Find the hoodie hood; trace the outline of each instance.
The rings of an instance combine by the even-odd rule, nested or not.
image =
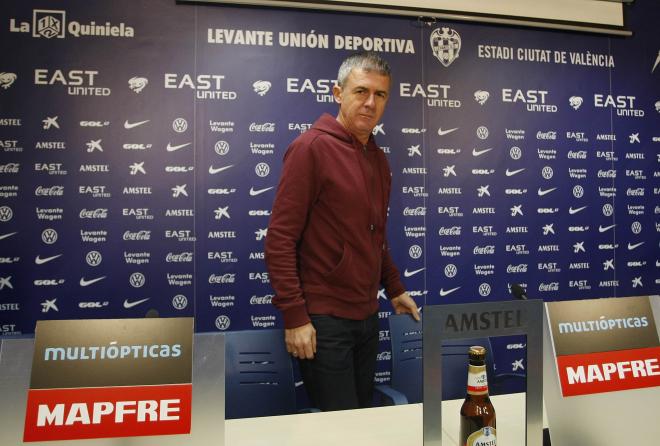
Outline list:
[[[312,128],[329,134],[343,141],[350,143],[354,146],[361,147],[362,145],[335,117],[327,113],[323,113],[313,125]],[[371,135],[367,144],[367,148],[370,150],[374,150],[378,147],[376,147],[373,135]]]

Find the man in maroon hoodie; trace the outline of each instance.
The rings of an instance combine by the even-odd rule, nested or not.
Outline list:
[[[391,183],[390,168],[382,150],[375,143],[371,132],[382,116],[389,96],[391,73],[388,63],[374,53],[358,53],[346,59],[341,65],[333,94],[340,109],[336,118],[328,114],[322,115],[309,130],[292,142],[286,153],[266,239],[265,252],[271,282],[276,294],[273,302],[283,315],[287,350],[300,360],[301,372],[312,404],[323,410],[351,409],[371,406],[379,336],[377,295],[380,285],[384,287],[396,313],[410,313],[419,320],[416,303],[406,292],[389,252],[386,239],[386,222]]]

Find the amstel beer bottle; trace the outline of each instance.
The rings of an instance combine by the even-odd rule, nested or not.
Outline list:
[[[494,408],[490,400],[489,396],[486,367],[485,363],[486,349],[481,346],[471,346],[469,350],[469,360],[467,386],[467,396],[461,408],[460,437],[460,446],[496,446],[496,417]]]

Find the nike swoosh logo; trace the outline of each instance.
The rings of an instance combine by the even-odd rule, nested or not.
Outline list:
[[[617,225],[615,224],[611,225],[606,227],[603,227],[601,224],[599,227],[599,232],[605,232],[615,227]]]
[[[35,264],[40,265],[44,264],[61,256],[62,256],[62,254],[58,254],[60,255],[57,255],[45,258],[42,258],[38,255],[35,259]]]
[[[513,171],[510,171],[507,167],[505,174],[506,172],[506,176],[512,176],[517,174],[525,170],[525,168],[518,169]]]
[[[582,206],[584,207],[576,208],[569,207],[569,214],[572,215],[582,211],[582,210],[586,209],[587,206]]]
[[[178,145],[174,145],[174,146],[169,143],[167,144],[167,148],[165,149],[169,152],[172,152],[180,149],[186,147],[191,144],[190,142],[188,143]]]
[[[408,271],[407,268],[404,272],[404,277],[408,278],[424,270],[426,268],[422,268],[412,271]]]
[[[628,250],[633,250],[644,244],[646,242],[641,242],[634,244],[628,243]]]
[[[457,128],[455,128],[446,130],[442,130],[442,128],[439,128],[438,133],[438,135],[443,136],[455,131],[459,129]]]
[[[106,278],[106,276],[101,276],[101,277],[94,279],[89,280],[85,280],[84,277],[80,279],[80,285],[81,287],[85,287],[95,283],[102,280]]]
[[[138,301],[129,302],[128,299],[125,300],[123,304],[123,305],[125,309],[129,309],[136,306],[149,300],[151,298],[144,298],[146,299],[136,300]]]
[[[476,148],[472,150],[472,155],[476,157],[488,152],[492,150],[492,148],[485,149],[481,150],[477,150]]]
[[[0,240],[10,237],[18,233],[19,232],[14,232],[10,233],[4,234],[0,236]]]
[[[538,196],[543,196],[547,194],[552,192],[558,188],[556,187],[548,189],[544,190],[543,191],[540,187],[538,190]]]
[[[439,292],[440,296],[443,297],[448,295],[451,293],[452,293],[462,287],[460,287],[461,286],[451,289],[445,291],[445,290],[441,288],[441,289]]]
[[[257,196],[261,194],[274,188],[275,187],[270,187],[262,189],[256,190],[255,191],[253,187],[251,187],[249,192],[250,196]]]
[[[230,165],[226,166],[218,168],[214,168],[213,166],[209,166],[209,173],[211,174],[215,174],[228,169],[234,166],[235,165]]]
[[[127,129],[131,129],[139,126],[149,122],[149,120],[142,121],[133,123],[129,123],[129,122],[127,119],[124,124],[124,128]]]

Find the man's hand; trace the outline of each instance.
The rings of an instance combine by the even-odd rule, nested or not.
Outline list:
[[[407,292],[404,293],[396,297],[391,299],[391,303],[394,309],[396,314],[408,313],[411,314],[416,321],[420,321],[420,317],[418,309],[415,301],[411,298]]]
[[[302,359],[313,359],[314,355],[316,352],[316,331],[311,323],[291,329],[285,329],[285,340],[287,351],[295,357]]]

